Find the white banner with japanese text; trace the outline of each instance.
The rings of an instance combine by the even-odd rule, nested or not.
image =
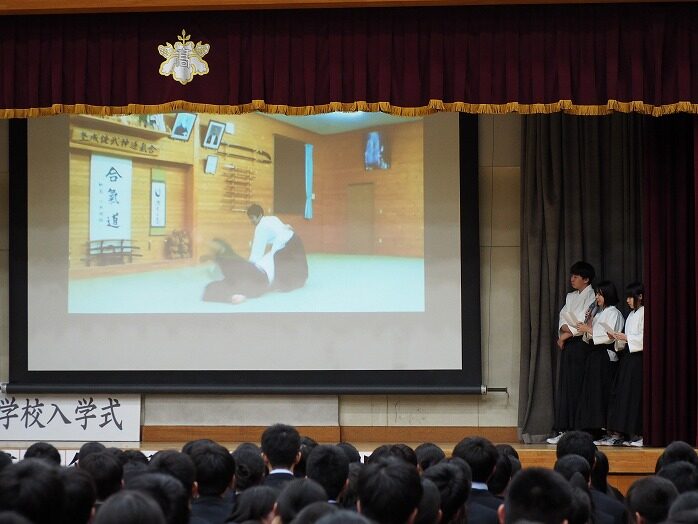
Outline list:
[[[0,441],[65,441],[138,442],[140,437],[141,403],[139,395],[56,395],[0,394]]]
[[[132,161],[128,159],[94,154],[91,156],[90,177],[90,241],[111,239],[126,240],[131,240],[131,202],[132,180]]]

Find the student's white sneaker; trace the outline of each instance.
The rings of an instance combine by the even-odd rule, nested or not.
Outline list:
[[[604,435],[601,439],[593,441],[596,446],[610,446],[614,445],[614,441],[616,440],[613,436],[609,435]]]
[[[563,432],[559,432],[558,434],[545,440],[549,444],[556,445],[564,434]]]
[[[639,437],[641,438],[631,441],[630,440],[629,446],[634,447],[642,447],[644,446],[642,437]]]

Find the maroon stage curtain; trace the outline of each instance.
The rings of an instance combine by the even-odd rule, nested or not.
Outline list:
[[[644,396],[643,400],[645,444],[663,446],[674,440],[684,440],[696,445],[698,400],[697,359],[696,335],[698,326],[697,310],[698,276],[696,262],[698,211],[698,164],[694,155],[698,144],[698,118],[687,115],[673,116],[646,120],[644,195],[644,268],[646,295],[644,370]]]
[[[485,113],[566,111],[577,114],[604,114],[610,110],[637,111],[658,115],[683,111],[698,113],[698,11],[692,3],[662,4],[580,5],[343,9],[12,16],[0,17],[0,117],[16,117],[65,112],[154,112],[181,109],[215,112],[265,111],[304,114],[334,110],[379,110],[401,114],[418,114],[441,109]],[[205,57],[211,71],[184,86],[158,73],[162,59],[156,46],[175,41],[184,28],[194,41],[210,44],[210,52]]]

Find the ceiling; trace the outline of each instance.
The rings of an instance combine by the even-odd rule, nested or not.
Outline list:
[[[322,135],[335,134],[387,125],[391,125],[421,120],[421,117],[401,117],[375,112],[335,112],[323,114],[304,116],[290,116],[279,114],[258,113],[264,116]]]

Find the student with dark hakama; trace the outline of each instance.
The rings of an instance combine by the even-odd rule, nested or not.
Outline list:
[[[630,283],[626,288],[626,299],[631,311],[625,325],[625,333],[616,332],[612,334],[617,341],[616,346],[617,350],[621,356],[619,368],[610,401],[607,426],[609,431],[609,436],[600,443],[604,445],[623,445],[637,447],[643,447],[642,428],[642,393],[644,318],[644,306],[643,302],[644,288],[640,282]]]
[[[555,417],[553,429],[557,434],[546,441],[551,444],[556,444],[563,433],[569,430],[576,429],[575,421],[583,377],[582,373],[585,367],[587,355],[586,346],[582,339],[582,333],[577,328],[577,321],[586,318],[589,307],[594,301],[594,293],[591,284],[595,275],[594,268],[586,262],[580,261],[572,265],[570,269],[570,284],[574,291],[567,294],[564,305],[559,314],[557,346],[559,350],[559,369],[555,401]]]
[[[598,438],[606,426],[608,405],[613,381],[614,368],[618,359],[615,350],[615,341],[608,333],[623,331],[624,319],[619,310],[615,307],[619,300],[615,285],[609,281],[603,281],[594,285],[596,305],[593,309],[590,322],[577,324],[578,330],[584,332],[584,339],[587,344],[587,358],[584,370],[584,376],[576,418],[576,427],[587,431]]]

